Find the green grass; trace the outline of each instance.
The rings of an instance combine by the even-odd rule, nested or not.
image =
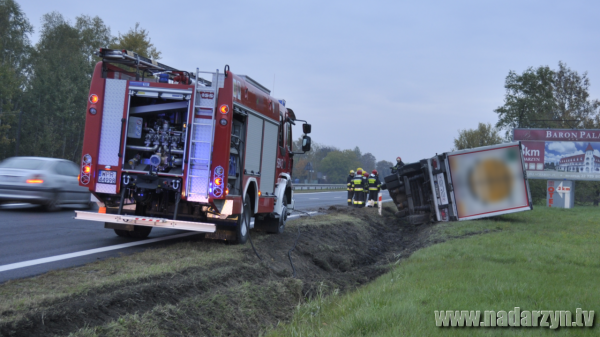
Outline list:
[[[434,310],[513,310],[515,306],[525,310],[570,310],[573,314],[577,308],[596,311],[595,322],[599,319],[600,311],[600,208],[578,207],[574,209],[553,209],[538,207],[532,211],[507,215],[486,220],[447,223],[436,225],[432,239],[444,239],[448,241],[415,252],[410,258],[400,261],[391,271],[370,284],[352,293],[322,297],[299,306],[292,322],[270,332],[267,336],[395,336],[498,335],[535,336],[543,334],[576,335],[599,335],[598,323],[592,328],[560,328],[556,331],[539,327],[517,328],[480,328],[435,327]]]

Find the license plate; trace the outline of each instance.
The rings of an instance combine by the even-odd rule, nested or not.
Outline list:
[[[111,184],[116,184],[116,182],[117,172],[113,171],[108,171],[100,170],[99,172],[98,183]]]

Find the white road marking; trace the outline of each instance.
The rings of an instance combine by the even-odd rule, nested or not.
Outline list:
[[[29,207],[34,207],[35,205],[27,203],[14,203],[12,204],[6,204],[0,205],[0,209],[13,209]]]
[[[175,239],[200,234],[200,232],[187,232],[189,233],[184,233],[157,238],[140,241],[121,244],[93,249],[70,253],[49,257],[32,260],[21,262],[0,266],[0,272],[31,266],[68,259],[83,256],[109,251],[147,244],[167,240]]]

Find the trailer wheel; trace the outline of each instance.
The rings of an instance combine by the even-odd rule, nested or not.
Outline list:
[[[248,240],[249,234],[249,230],[251,218],[251,212],[252,214],[250,203],[250,198],[247,193],[243,201],[242,213],[239,217],[237,226],[236,231],[236,242],[239,244],[244,244]]]
[[[129,232],[128,233],[130,238],[142,239],[148,237],[152,229],[152,227],[142,226],[135,226],[133,231]]]
[[[283,206],[282,207],[282,213],[278,219],[271,219],[268,224],[266,229],[268,233],[278,234],[282,234],[284,231],[285,227],[285,223],[287,219],[287,196],[284,195],[282,202]]]

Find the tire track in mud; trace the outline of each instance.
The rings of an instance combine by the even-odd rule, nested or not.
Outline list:
[[[259,261],[249,244],[245,248],[245,257],[239,261],[187,269],[179,273],[141,279],[132,283],[111,285],[46,303],[42,307],[31,309],[21,320],[0,324],[0,336],[33,336],[68,335],[86,327],[99,327],[106,330],[108,324],[128,315],[148,316],[163,335],[209,335],[246,336],[255,335],[267,328],[290,319],[298,302],[317,295],[318,291],[338,289],[342,292],[351,290],[374,279],[389,270],[389,263],[407,257],[416,250],[429,244],[428,240],[432,225],[411,226],[403,225],[389,211],[381,218],[375,209],[357,209],[345,207],[332,207],[321,211],[332,216],[327,224],[321,224],[322,217],[303,218],[299,223],[301,236],[292,255],[298,278],[293,280],[287,253],[296,239],[297,233],[295,226],[280,235],[269,235],[253,232],[256,248],[265,261]],[[168,320],[155,312],[168,308],[174,312]],[[349,215],[354,221],[343,220],[336,222],[336,215]],[[229,249],[225,243],[221,249]]]

